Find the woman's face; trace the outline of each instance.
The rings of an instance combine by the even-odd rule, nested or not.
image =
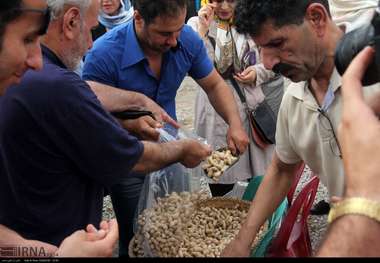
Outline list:
[[[101,0],[101,7],[103,12],[108,15],[113,16],[111,15],[116,15],[118,11],[121,6],[121,0]]]
[[[235,6],[236,4],[235,0],[211,0],[209,1],[216,4],[215,13],[218,18],[222,20],[229,20],[233,17],[234,13]]]

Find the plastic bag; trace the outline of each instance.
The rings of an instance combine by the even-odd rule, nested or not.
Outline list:
[[[193,169],[187,168],[178,162],[158,171],[148,174],[145,178],[140,196],[134,221],[134,232],[136,233],[138,229],[138,224],[137,220],[139,215],[146,209],[153,207],[157,203],[157,198],[161,197],[162,198],[174,192],[180,193],[183,192],[193,192],[206,191],[210,197],[211,193],[206,180],[201,174],[202,170],[199,166]],[[177,129],[168,124],[158,130],[160,134],[159,142],[167,142],[180,139],[194,139],[203,143],[207,143],[205,139],[189,131],[182,128],[181,129]],[[149,248],[146,241],[144,247],[146,257],[147,256],[155,256]]]
[[[249,183],[244,181],[237,181],[234,185],[232,190],[223,196],[226,197],[232,197],[242,199],[247,187],[248,187]]]

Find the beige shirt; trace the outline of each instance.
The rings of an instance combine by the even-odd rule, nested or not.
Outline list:
[[[335,69],[329,83],[332,89],[335,97],[328,109],[325,111],[325,115],[330,119],[331,123],[318,111],[320,107],[308,87],[308,82],[292,83],[288,88],[284,96],[280,109],[278,117],[276,136],[276,151],[281,161],[288,164],[294,164],[303,160],[311,169],[314,173],[318,174],[322,182],[328,189],[330,196],[342,196],[344,188],[344,183],[343,162],[339,156],[340,150],[335,138],[332,127],[336,135],[341,116],[341,105],[342,101],[340,88],[341,84],[341,77]],[[364,91],[366,96],[380,90],[379,84],[368,87],[364,87]]]

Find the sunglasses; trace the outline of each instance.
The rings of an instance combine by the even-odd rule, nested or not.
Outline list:
[[[234,4],[235,2],[235,0],[209,0],[210,3],[214,2],[218,4],[222,4],[223,2],[227,2],[229,4]]]
[[[43,35],[46,34],[47,31],[50,23],[51,17],[51,12],[49,8],[44,9],[30,8],[18,8],[14,9],[10,12],[19,13],[26,12],[41,13],[42,15],[42,22],[40,28],[38,32],[39,35]]]

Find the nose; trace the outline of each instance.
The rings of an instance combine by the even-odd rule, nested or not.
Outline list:
[[[173,34],[167,39],[166,44],[169,45],[171,47],[176,47],[177,45],[177,35],[175,34]]]
[[[264,67],[269,70],[272,70],[274,66],[280,63],[280,59],[278,55],[273,51],[267,48],[262,48],[260,52],[260,53]]]
[[[41,51],[40,43],[38,40],[34,46],[28,51],[26,62],[27,67],[32,69],[35,70],[41,70],[43,66],[42,54]]]

